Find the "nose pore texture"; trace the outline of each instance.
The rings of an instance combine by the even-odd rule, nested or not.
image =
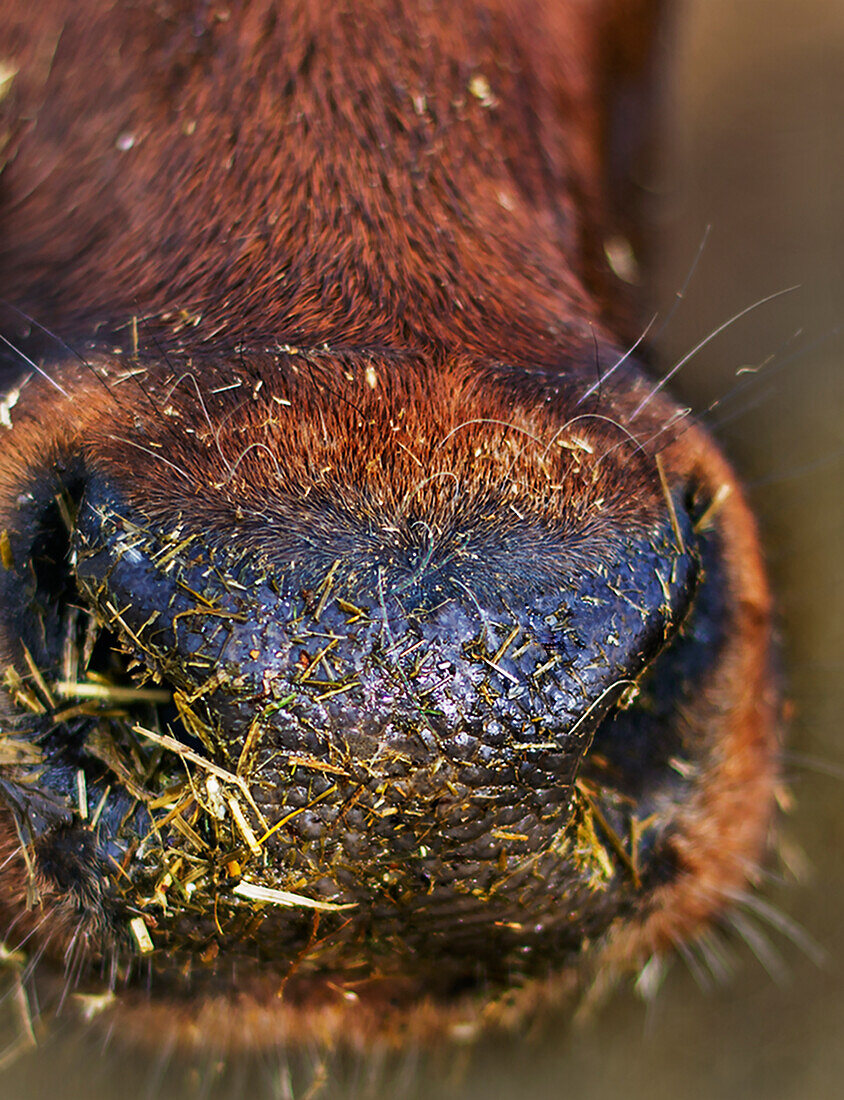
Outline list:
[[[76,576],[106,625],[180,694],[188,729],[221,766],[245,776],[268,821],[291,814],[290,828],[274,835],[268,850],[279,860],[302,859],[302,844],[319,846],[319,863],[355,894],[358,856],[413,859],[419,873],[442,882],[461,861],[494,863],[502,829],[529,853],[544,848],[565,826],[578,765],[601,719],[666,641],[684,614],[697,579],[692,533],[688,526],[683,550],[669,527],[622,546],[623,552],[599,569],[550,571],[532,577],[522,554],[506,595],[484,584],[477,568],[466,584],[458,568],[440,570],[427,586],[389,585],[377,563],[366,582],[338,561],[308,590],[297,586],[295,568],[272,569],[177,528],[165,532],[132,513],[103,481],[90,484],[76,525]]]

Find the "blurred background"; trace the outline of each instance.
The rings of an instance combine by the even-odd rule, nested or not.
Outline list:
[[[784,826],[788,881],[770,881],[763,892],[773,910],[754,919],[769,943],[763,964],[740,942],[731,947],[730,980],[720,987],[677,959],[656,999],[646,1006],[632,991],[617,994],[589,1026],[573,1028],[565,1019],[550,1020],[539,1035],[494,1041],[468,1053],[432,1059],[410,1056],[398,1063],[341,1064],[324,1069],[316,1056],[290,1066],[273,1057],[256,1065],[190,1064],[131,1056],[68,1030],[18,1060],[0,1076],[0,1094],[7,1100],[36,1100],[57,1093],[69,1100],[185,1096],[302,1098],[430,1096],[468,1100],[542,1100],[571,1095],[583,1100],[610,1098],[824,1100],[841,1095],[844,1063],[844,744],[841,731],[842,697],[842,421],[844,394],[844,4],[839,0],[684,0],[677,21],[665,125],[667,151],[656,189],[659,247],[651,300],[662,317],[669,312],[710,226],[694,277],[658,342],[662,363],[669,365],[735,313],[758,299],[795,285],[799,288],[754,311],[717,337],[684,368],[673,390],[709,422],[740,470],[760,519],[779,605],[793,718],[785,762],[795,805]],[[819,965],[808,939],[822,946],[826,959]]]

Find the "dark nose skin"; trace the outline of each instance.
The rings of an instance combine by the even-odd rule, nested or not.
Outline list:
[[[384,866],[394,867],[388,890],[418,925],[412,935],[425,936],[426,909],[453,900],[457,880],[486,895],[500,879],[501,835],[514,834],[508,848],[514,858],[546,847],[571,818],[575,774],[599,724],[676,632],[694,594],[697,572],[694,536],[687,517],[681,550],[667,517],[653,532],[613,531],[612,552],[590,567],[563,534],[522,523],[508,534],[465,528],[430,546],[412,545],[419,518],[389,532],[361,523],[341,541],[367,545],[367,551],[338,557],[321,573],[307,546],[288,548],[293,564],[276,560],[272,530],[265,533],[263,550],[245,555],[225,530],[210,539],[179,524],[178,536],[132,511],[110,485],[96,478],[85,488],[74,539],[76,579],[110,631],[150,668],[194,702],[206,746],[225,767],[244,776],[268,822],[300,809],[286,833],[273,836],[259,880],[270,886],[295,875],[329,902],[379,905]],[[323,546],[323,560],[339,551]],[[343,810],[352,790],[356,804]]]

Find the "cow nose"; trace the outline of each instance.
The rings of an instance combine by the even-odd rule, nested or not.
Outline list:
[[[261,849],[260,879],[270,886],[322,891],[334,902],[371,905],[389,884],[391,902],[452,893],[460,882],[486,893],[500,877],[502,842],[517,856],[546,850],[568,821],[577,769],[601,720],[628,695],[640,673],[662,650],[683,621],[697,582],[695,535],[684,511],[648,529],[617,530],[598,553],[537,526],[453,531],[437,538],[413,521],[367,528],[361,541],[274,556],[271,538],[258,553],[239,546],[237,532],[191,532],[176,516],[170,530],[134,511],[106,477],[90,478],[75,527],[73,559],[77,581],[99,617],[129,653],[174,690],[181,719],[170,730],[187,748],[248,787],[256,816],[248,830]]]

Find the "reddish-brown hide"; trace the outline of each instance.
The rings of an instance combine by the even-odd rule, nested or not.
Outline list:
[[[49,348],[44,366],[65,393],[37,380],[26,384],[0,459],[0,530],[14,530],[26,480],[76,454],[119,484],[126,499],[155,524],[178,512],[200,528],[226,531],[249,495],[272,494],[279,461],[285,468],[287,509],[316,489],[399,514],[410,496],[422,522],[432,526],[454,509],[454,484],[497,516],[561,523],[580,509],[605,529],[650,529],[665,512],[666,493],[692,486],[698,530],[718,542],[725,642],[676,721],[699,756],[695,785],[682,805],[659,807],[677,873],[639,894],[634,874],[626,904],[602,934],[603,966],[632,967],[700,930],[753,875],[765,844],[775,775],[776,699],[770,680],[769,600],[753,524],[727,464],[697,427],[668,428],[678,410],[635,370],[621,370],[595,388],[634,335],[625,294],[602,257],[630,187],[612,159],[620,99],[645,104],[656,4],[581,0],[446,5],[275,3],[132,5],[8,2],[0,18],[1,58],[13,75],[0,104],[5,140],[0,181],[0,295],[79,349],[93,370]],[[115,1009],[139,1035],[167,1029],[182,1040],[257,1045],[286,1040],[425,1037],[478,1021],[478,996],[433,997],[419,974],[345,988],[329,972],[294,990],[282,968],[246,991],[196,995],[187,1008],[127,991]],[[26,879],[17,829],[5,815],[3,906],[23,934],[36,927],[58,957],[75,935],[74,914],[34,862],[42,909],[26,909]],[[244,413],[238,399],[208,396],[223,364],[278,403]],[[514,998],[519,1011],[569,987],[570,958],[559,975],[537,975]],[[0,626],[0,657],[27,674],[12,627]],[[149,437],[149,424],[163,407],[185,433]],[[578,438],[558,456],[548,449],[576,417]],[[567,457],[580,446],[588,458],[573,477]],[[513,1003],[503,999],[486,1018],[509,1020]],[[146,377],[140,393],[130,380],[137,369]],[[513,448],[513,429],[532,442]]]
[[[103,6],[84,2],[6,5],[3,50],[18,70],[3,107],[12,131],[5,152],[1,293],[24,307],[29,302],[66,331],[111,322],[128,309],[139,315],[142,336],[159,325],[172,334],[177,313],[192,327],[191,344],[232,346],[243,339],[373,346],[443,347],[532,363],[558,362],[562,347],[592,346],[594,328],[615,314],[619,297],[601,262],[606,221],[602,135],[610,50],[653,4],[631,4],[623,26],[608,27],[607,3],[506,3],[449,5],[262,3]]]

